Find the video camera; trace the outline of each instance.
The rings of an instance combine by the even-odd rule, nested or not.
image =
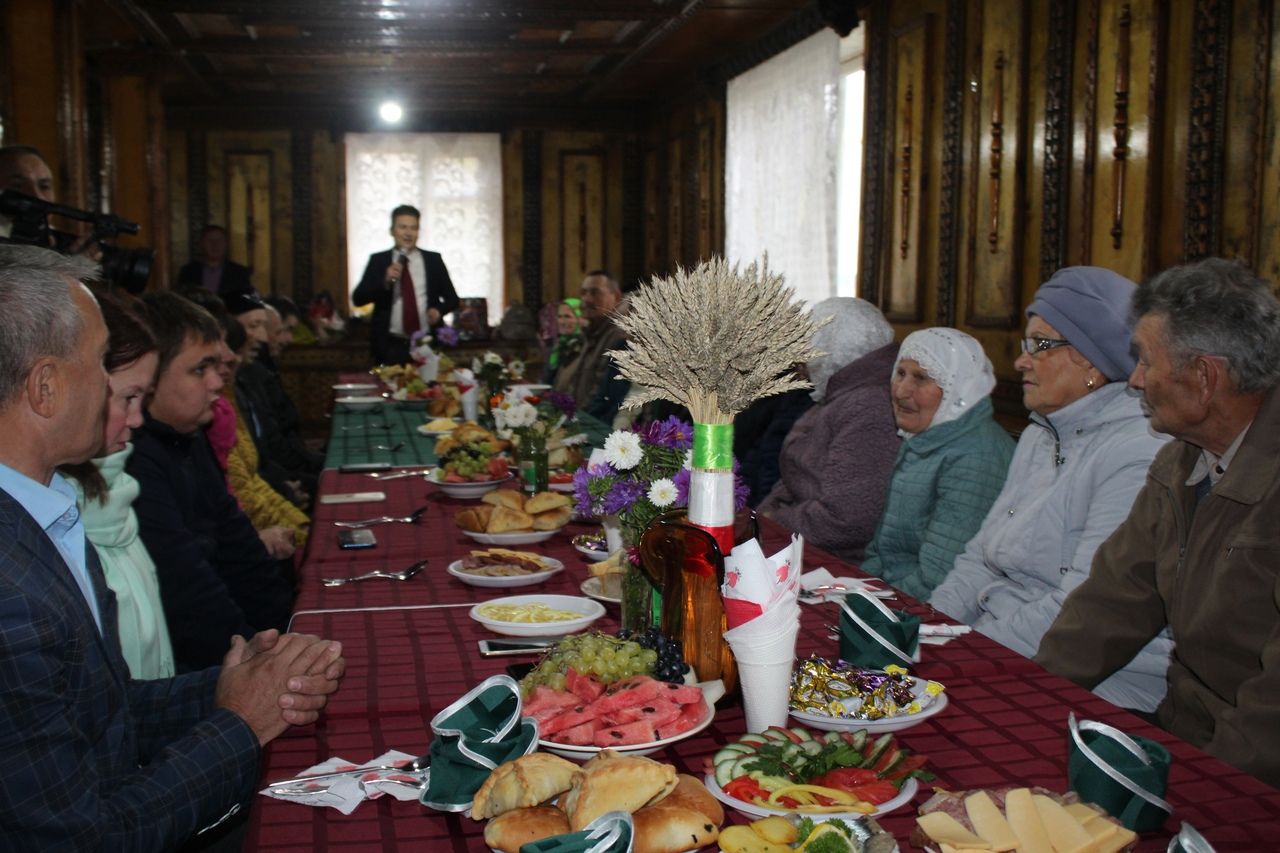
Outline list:
[[[124,249],[107,243],[120,234],[138,234],[139,225],[112,214],[96,213],[49,202],[11,190],[0,191],[0,214],[12,219],[11,242],[52,248],[68,255],[91,241],[97,244],[101,252],[100,262],[104,283],[137,295],[146,287],[155,253],[150,248]],[[47,222],[50,214],[93,224],[91,233],[85,237],[52,229]]]

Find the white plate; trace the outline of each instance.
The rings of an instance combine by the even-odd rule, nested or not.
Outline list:
[[[472,607],[469,612],[470,618],[496,633],[511,636],[532,637],[570,634],[585,629],[606,613],[603,604],[586,598],[575,596],[540,594],[531,594],[494,599]],[[532,623],[528,622],[513,622],[490,619],[479,614],[479,608],[491,605],[516,605],[541,603],[554,610],[568,611],[582,614],[580,618],[561,621]]]
[[[343,383],[341,384],[335,384],[331,386],[334,391],[346,395],[362,395],[369,394],[376,392],[379,387],[377,384],[369,383]]]
[[[553,537],[559,530],[546,531],[520,531],[490,534],[461,530],[467,536],[480,543],[490,545],[525,545],[543,542]]]
[[[864,729],[871,735],[875,735],[907,729],[941,712],[950,703],[945,692],[931,698],[925,693],[926,681],[913,676],[908,676],[912,681],[912,693],[924,705],[919,712],[874,720],[847,718],[838,718],[806,711],[790,710],[790,715],[808,727],[828,731],[856,731]],[[860,705],[861,699],[845,699],[843,704],[852,709]]]
[[[382,406],[385,402],[383,398],[370,396],[343,396],[335,399],[335,403],[351,410],[360,411],[367,411]]]
[[[538,584],[564,569],[564,565],[560,561],[549,558],[541,557],[549,567],[541,572],[509,576],[488,576],[469,573],[463,570],[461,560],[454,561],[447,568],[448,573],[466,584],[478,587],[493,588],[510,588]]]
[[[609,554],[607,551],[591,549],[574,543],[574,548],[581,554],[589,560],[593,562],[599,562],[608,558]]]
[[[782,809],[773,809],[740,800],[725,793],[716,781],[713,773],[708,773],[703,781],[709,792],[725,805],[744,814],[756,817],[765,817],[774,815],[785,816],[799,815],[812,817],[815,821],[835,819],[852,820],[868,817],[877,817],[893,811],[909,803],[918,790],[918,781],[914,778],[907,779],[897,796],[876,807],[876,811],[868,816],[858,812],[842,813],[808,813]]]
[[[705,704],[705,717],[698,725],[686,732],[672,737],[644,744],[624,745],[615,745],[608,748],[623,755],[647,755],[658,751],[669,745],[694,736],[710,725],[715,715],[714,705],[725,693],[723,682],[719,680],[697,683],[703,691]],[[568,745],[540,738],[539,743],[542,750],[573,760],[586,761],[602,751],[603,747]]]
[[[602,602],[616,604],[621,603],[621,597],[613,597],[605,594],[601,578],[597,577],[591,577],[581,583],[580,588],[584,595]]]
[[[570,483],[549,483],[548,488],[551,492],[573,493],[574,489],[574,485],[571,481]]]
[[[427,476],[427,481],[434,485],[450,497],[460,499],[478,498],[512,479],[514,475],[509,472],[505,477],[488,481],[457,483],[444,482],[438,479],[441,469],[431,469]]]

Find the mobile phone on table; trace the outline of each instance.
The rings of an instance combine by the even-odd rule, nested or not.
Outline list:
[[[383,501],[387,498],[385,492],[377,491],[365,492],[329,494],[320,496],[319,502],[325,505]]]
[[[360,529],[346,529],[338,531],[337,537],[340,548],[345,549],[362,549],[375,547],[377,541],[373,531],[366,528]]]
[[[564,637],[529,639],[494,639],[480,640],[478,644],[481,655],[485,657],[540,654]]]

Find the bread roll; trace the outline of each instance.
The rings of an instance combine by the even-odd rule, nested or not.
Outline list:
[[[566,494],[548,491],[539,492],[531,497],[525,502],[524,511],[535,514],[550,510],[570,507],[571,502]]]
[[[492,772],[473,797],[472,818],[478,820],[493,817],[517,809],[538,805],[569,789],[580,772],[577,766],[566,760],[547,753],[533,753],[500,765]]]
[[[533,519],[533,529],[541,531],[550,530],[557,530],[566,525],[572,519],[572,511],[564,506],[535,515]]]
[[[719,827],[699,811],[686,807],[660,804],[641,809],[633,814],[634,831],[633,842],[633,853],[681,853],[698,849],[715,843],[719,836]]]
[[[519,491],[513,489],[499,488],[485,494],[481,499],[484,503],[492,505],[496,507],[501,506],[516,510],[528,511],[525,506],[525,499]]]
[[[533,525],[533,517],[525,512],[503,506],[499,506],[494,508],[485,532],[492,534],[531,530]]]
[[[695,777],[687,774],[678,774],[676,787],[663,799],[654,803],[654,806],[665,807],[685,807],[697,811],[718,827],[724,823],[724,811],[720,802],[710,793],[702,782]]]
[[[587,763],[562,802],[569,819],[572,831],[580,830],[597,817],[614,810],[634,812],[665,797],[677,786],[677,775],[675,767],[640,756],[619,756],[611,751],[605,751]]]
[[[569,822],[564,812],[557,808],[548,806],[539,806],[518,809],[506,812],[490,820],[484,829],[484,839],[488,846],[503,853],[517,853],[523,845],[552,836],[570,832]]]
[[[472,532],[482,533],[486,532],[493,512],[493,506],[481,505],[460,511],[455,514],[455,523],[460,529]]]

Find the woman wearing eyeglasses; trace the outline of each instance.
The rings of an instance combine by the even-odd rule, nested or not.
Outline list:
[[[1022,353],[1014,364],[1022,377],[1024,403],[1031,412],[1030,423],[1018,442],[1005,484],[977,534],[967,545],[944,582],[935,589],[930,604],[1027,657],[1032,658],[1068,593],[1089,575],[1094,552],[1128,514],[1154,456],[1167,437],[1152,433],[1126,380],[1133,369],[1129,307],[1136,284],[1111,271],[1094,267],[1062,268],[1040,287],[1028,309]],[[1162,635],[1093,691],[1116,705],[1145,712],[1153,712],[1165,693],[1165,674],[1173,641]]]

